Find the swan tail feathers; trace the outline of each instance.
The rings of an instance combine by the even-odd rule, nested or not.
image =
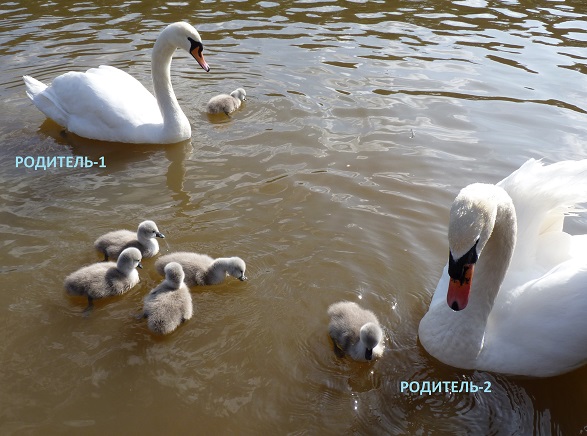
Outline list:
[[[30,76],[24,75],[23,79],[25,83],[27,96],[32,100],[36,107],[48,117],[62,126],[67,127],[68,121],[68,113],[62,107],[57,96],[55,96],[53,90],[45,84]]]
[[[29,98],[34,101],[35,96],[39,94],[47,88],[47,85],[28,75],[24,75],[23,78],[26,88],[26,93]]]

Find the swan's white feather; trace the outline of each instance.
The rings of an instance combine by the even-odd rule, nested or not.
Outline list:
[[[156,99],[140,82],[130,75],[114,67],[103,65],[98,68],[89,69],[85,73],[77,72],[69,72],[57,77],[41,96],[51,102],[56,108],[50,112],[65,113],[67,118],[54,120],[82,137],[122,142],[149,142],[147,128],[144,134],[139,134],[137,127],[144,125],[161,125],[163,121]]]
[[[530,159],[517,170],[497,184],[506,190],[512,199],[516,210],[518,229],[516,248],[512,261],[512,268],[530,268],[535,263],[551,259],[551,263],[546,263],[543,268],[550,269],[558,262],[568,259],[570,255],[568,248],[570,242],[566,233],[562,232],[564,219],[569,213],[581,210],[578,205],[587,201],[587,160],[575,161],[564,161],[544,166],[541,161]]]
[[[185,23],[180,22],[171,24],[164,29],[154,45],[152,59],[152,77],[157,98],[132,76],[114,67],[105,65],[82,72],[69,72],[58,76],[49,87],[29,76],[23,76],[27,94],[39,110],[69,131],[86,138],[106,141],[128,143],[173,143],[188,139],[192,133],[188,119],[182,111],[173,92],[169,75],[169,67],[173,53],[177,47],[190,51],[190,41],[201,41],[198,33],[193,27]],[[199,51],[198,63],[206,70],[210,70]]]
[[[507,276],[487,323],[484,346],[479,356],[480,369],[485,369],[501,372],[526,375],[549,376],[567,372],[587,362],[587,293],[584,288],[587,281],[587,260],[584,256],[566,261],[536,278],[527,277],[525,283],[510,289]]]
[[[508,270],[489,314],[478,353],[473,363],[469,361],[459,364],[459,340],[454,331],[467,332],[459,323],[463,320],[473,323],[474,317],[466,314],[468,307],[459,312],[452,312],[446,301],[449,279],[446,266],[443,271],[428,312],[422,320],[419,332],[421,341],[430,352],[440,360],[459,367],[530,376],[551,376],[570,371],[587,362],[587,235],[572,236],[562,231],[564,218],[571,211],[579,211],[578,205],[587,201],[587,160],[561,162],[550,165],[531,159],[497,185],[505,189],[513,201],[517,216],[518,230],[515,250]]]

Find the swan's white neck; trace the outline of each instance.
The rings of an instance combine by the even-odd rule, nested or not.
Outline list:
[[[488,191],[486,208],[496,208],[495,224],[476,264],[467,307],[460,311],[453,311],[448,305],[445,298],[435,303],[424,317],[420,326],[420,340],[429,353],[447,364],[463,368],[476,368],[475,363],[483,349],[488,319],[510,263],[516,241],[516,217],[513,203],[504,191],[492,185],[486,185],[491,189],[496,189],[501,191],[497,196]]]
[[[169,42],[167,35],[164,31],[156,41],[152,53],[152,76],[154,91],[163,119],[164,126],[163,130],[165,135],[176,134],[178,138],[178,142],[184,138],[191,136],[191,128],[187,118],[181,109],[173,91],[170,76],[170,68],[173,55],[177,47]]]

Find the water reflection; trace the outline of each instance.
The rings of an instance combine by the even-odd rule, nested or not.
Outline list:
[[[445,261],[448,208],[459,188],[474,181],[497,182],[531,156],[551,160],[585,158],[586,7],[576,0],[537,4],[520,1],[284,2],[174,2],[75,3],[60,1],[32,4],[18,0],[4,5],[0,38],[1,73],[0,174],[3,292],[0,313],[9,333],[0,353],[0,377],[7,406],[0,414],[3,432],[58,432],[87,427],[99,432],[137,430],[242,433],[369,433],[577,434],[585,428],[585,368],[551,380],[520,380],[482,372],[461,371],[441,365],[423,351],[415,335]],[[150,49],[163,24],[182,19],[197,25],[212,72],[202,78],[185,55],[178,54],[172,65],[172,84],[193,128],[192,141],[164,147],[99,144],[61,133],[61,128],[46,120],[25,97],[21,76],[28,73],[48,83],[61,73],[108,64],[122,68],[144,83],[150,84]],[[195,318],[168,338],[155,338],[134,317],[144,296],[161,279],[147,261],[137,290],[100,307],[86,320],[62,291],[64,273],[100,259],[90,245],[96,236],[114,228],[132,228],[146,218],[155,220],[167,236],[162,251],[193,250],[214,255],[238,255],[247,261],[251,281],[194,290]],[[371,366],[335,358],[326,330],[328,305],[338,299],[358,300],[376,312],[386,330],[387,353]],[[423,395],[400,392],[400,381],[491,381],[493,393]],[[106,157],[106,168],[31,170],[14,167],[16,155]],[[240,86],[254,97],[227,122],[215,122],[204,111],[209,97]],[[569,224],[571,229],[585,233],[584,218]]]

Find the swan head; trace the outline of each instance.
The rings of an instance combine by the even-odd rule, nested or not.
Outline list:
[[[169,43],[178,48],[182,48],[192,55],[201,67],[203,69],[207,72],[211,69],[210,68],[204,58],[203,53],[203,46],[201,38],[199,34],[195,28],[187,23],[183,22],[177,22],[171,24],[166,27],[159,38]]]
[[[228,274],[242,281],[248,280],[246,276],[245,277],[246,266],[245,262],[241,258],[237,257],[233,257],[229,259],[227,271]]]
[[[148,220],[140,223],[138,227],[137,238],[139,241],[143,241],[151,239],[156,237],[161,238],[166,238],[159,230],[157,226],[153,221]]]
[[[165,280],[171,284],[177,287],[181,285],[185,278],[185,274],[182,267],[179,263],[175,262],[171,262],[166,265],[164,269],[165,275]]]
[[[497,209],[495,195],[495,185],[489,185],[477,183],[463,188],[453,202],[450,213],[448,237],[449,243],[449,260],[448,271],[450,279],[447,297],[447,304],[455,311],[463,310],[467,306],[472,282],[475,264],[492,233],[495,224]]]
[[[373,356],[373,350],[381,341],[383,334],[381,328],[376,323],[370,322],[363,325],[360,330],[360,339],[361,343],[365,346],[365,356],[364,356],[366,360],[372,360]]]
[[[136,268],[143,268],[141,262],[142,256],[140,250],[134,247],[129,247],[122,251],[117,261],[117,269],[122,272],[128,274]]]
[[[233,97],[238,99],[242,101],[246,101],[246,93],[244,89],[243,88],[239,88],[235,90],[229,94]]]

